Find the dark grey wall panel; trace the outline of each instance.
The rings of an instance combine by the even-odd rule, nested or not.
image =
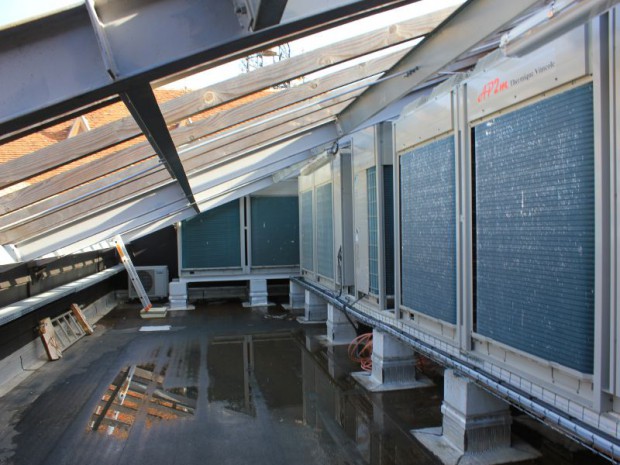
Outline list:
[[[313,247],[313,192],[310,190],[300,194],[301,222],[301,229],[300,233],[301,239],[301,266],[303,269],[312,271],[314,270]]]
[[[128,246],[130,253],[133,253],[133,262],[134,266],[146,266],[167,265],[170,279],[178,278],[178,262],[177,231],[172,225],[163,229],[154,232],[148,235],[134,240]]]
[[[375,295],[379,295],[379,285],[378,228],[377,190],[376,187],[376,167],[371,167],[366,170],[367,190],[367,207],[368,229],[368,252],[369,284],[369,292]]]
[[[385,261],[386,295],[394,295],[394,207],[393,182],[393,168],[390,164],[383,167],[384,179],[384,209],[385,225],[384,229],[385,245]]]
[[[453,137],[449,136],[415,149],[400,158],[401,175],[401,224],[402,246],[401,272],[402,288],[402,304],[414,310],[451,323],[456,323],[456,255],[455,192],[455,150]]]
[[[241,267],[240,232],[240,218],[239,201],[234,201],[198,215],[182,222],[182,268],[208,268]]]
[[[481,334],[535,355],[587,373],[593,372],[594,279],[594,156],[592,85],[586,85],[552,97],[475,127],[476,254],[477,258],[476,295],[477,331]]]
[[[333,218],[332,195],[332,184],[328,183],[316,188],[316,201],[317,245],[317,272],[324,277],[333,278],[333,254]]]
[[[251,197],[251,232],[252,266],[276,266],[299,265],[299,219],[298,196],[265,196],[265,197]]]

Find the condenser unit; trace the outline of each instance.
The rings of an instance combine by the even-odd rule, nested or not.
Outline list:
[[[135,268],[143,286],[149,298],[164,298],[168,296],[168,284],[169,280],[168,275],[168,270],[167,266],[139,266]],[[128,288],[128,292],[129,298],[138,298],[137,292],[129,279]]]

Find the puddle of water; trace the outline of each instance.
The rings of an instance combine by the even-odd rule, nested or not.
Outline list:
[[[315,438],[315,444],[325,452],[327,463],[376,464],[386,465],[406,463],[434,463],[407,431],[412,428],[411,415],[403,414],[402,422],[389,416],[383,406],[393,399],[400,408],[413,397],[422,398],[409,404],[417,406],[424,402],[425,407],[412,424],[422,427],[440,424],[438,387],[412,392],[396,392],[369,396],[352,382],[348,375],[352,367],[347,355],[346,347],[323,348],[312,336],[308,338],[308,351],[305,338],[286,335],[264,335],[213,340],[209,343],[207,361],[209,376],[209,403],[216,405],[223,405],[225,409],[248,415],[247,421],[259,423],[257,416],[267,415],[271,422],[269,429],[284,428],[292,435],[300,434],[294,430],[301,427]]]
[[[434,386],[412,390],[369,394],[350,378],[351,371],[357,371],[348,358],[346,346],[324,347],[317,336],[301,332],[219,337],[210,337],[200,345],[183,338],[148,349],[154,357],[152,362],[123,367],[107,387],[89,421],[88,431],[120,439],[127,439],[133,430],[135,435],[159,432],[163,429],[148,430],[158,424],[197,417],[196,422],[185,422],[183,428],[166,429],[164,435],[170,443],[190,441],[194,456],[207,457],[214,462],[247,463],[248,456],[260,458],[254,463],[272,463],[275,456],[280,463],[377,465],[436,464],[441,463],[411,436],[410,430],[441,425],[442,386],[440,381]]]

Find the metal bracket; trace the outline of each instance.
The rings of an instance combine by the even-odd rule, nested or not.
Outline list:
[[[240,26],[245,30],[249,31],[253,29],[255,17],[255,7],[254,3],[250,0],[232,0],[234,11],[237,16]]]
[[[106,69],[111,78],[114,80],[118,79],[119,73],[118,68],[115,62],[114,57],[105,30],[105,25],[100,20],[97,14],[95,6],[95,0],[86,0],[85,5],[89,15],[93,29],[95,32],[97,40]]]

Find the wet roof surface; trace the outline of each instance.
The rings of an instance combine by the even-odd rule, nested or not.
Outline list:
[[[49,363],[0,401],[1,416],[5,426],[0,441],[0,463],[31,464],[68,464],[88,462],[102,464],[140,463],[159,464],[221,463],[288,464],[365,463],[374,453],[371,438],[380,421],[384,431],[395,429],[388,442],[396,447],[398,433],[405,442],[398,449],[399,457],[418,458],[415,463],[436,463],[384,413],[380,395],[375,404],[345,376],[353,368],[346,358],[346,348],[336,350],[335,378],[329,376],[327,352],[293,320],[266,318],[260,312],[243,309],[237,304],[201,306],[198,311],[183,315],[179,313],[163,320],[139,320],[135,310],[116,310],[99,322],[95,335],[77,342],[59,362]],[[436,387],[427,390],[431,400],[417,413],[415,423],[425,426],[439,423],[439,393]],[[142,325],[171,325],[170,331],[139,332]],[[411,403],[409,398],[404,417],[419,402]],[[306,350],[306,341],[316,352]],[[397,400],[403,394],[393,393],[392,397]],[[310,331],[324,332],[321,327]]]
[[[80,340],[57,362],[47,364],[0,400],[0,464],[184,464],[205,463],[228,464],[432,464],[441,463],[409,434],[409,430],[441,425],[441,379],[438,371],[428,370],[436,385],[420,389],[368,395],[351,380],[350,373],[359,369],[347,359],[346,346],[326,347],[321,343],[324,326],[303,327],[276,307],[268,317],[259,311],[243,309],[239,303],[199,305],[195,312],[177,312],[162,320],[140,320],[136,309],[116,309],[98,323],[94,335]],[[591,455],[560,448],[531,431],[528,439],[546,454],[535,463],[593,463]],[[140,327],[170,325],[169,331],[140,331]]]

